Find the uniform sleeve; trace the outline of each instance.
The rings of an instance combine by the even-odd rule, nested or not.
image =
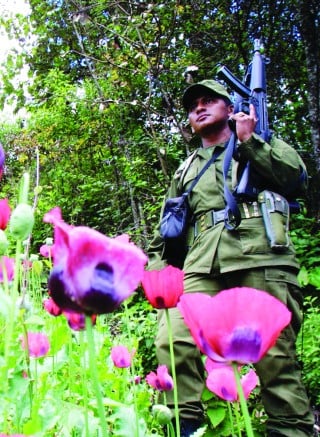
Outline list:
[[[285,142],[275,137],[272,137],[270,144],[254,133],[250,139],[238,145],[238,151],[240,160],[249,161],[256,172],[266,181],[270,184],[273,189],[283,195],[294,196],[304,195],[307,188],[307,174],[305,165],[301,158],[294,148],[290,146]]]

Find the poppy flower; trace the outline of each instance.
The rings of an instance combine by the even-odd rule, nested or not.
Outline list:
[[[25,338],[23,335],[20,339],[21,341],[21,345],[24,350],[28,349],[29,356],[32,357],[37,358],[45,356],[49,352],[50,344],[47,336],[40,332],[27,332],[27,343]]]
[[[263,291],[245,287],[240,287],[222,291],[212,297],[202,293],[189,293],[181,296],[178,307],[197,345],[203,353],[213,360],[219,362],[236,362],[241,364],[258,362],[275,343],[282,330],[290,323],[291,313],[281,301]]]
[[[69,311],[63,311],[63,314],[66,318],[69,326],[72,330],[77,331],[81,331],[85,329],[85,315],[86,314]],[[91,315],[92,326],[93,325],[95,325],[96,321],[96,315]]]
[[[119,368],[126,368],[131,366],[132,357],[134,353],[134,351],[130,353],[128,349],[125,346],[119,345],[117,346],[112,347],[111,352],[111,358],[113,362],[114,365]]]
[[[208,373],[206,381],[206,385],[208,389],[222,399],[231,402],[239,401],[239,398],[236,381],[233,368],[227,364],[215,363],[211,360],[207,358],[205,367]],[[249,372],[241,377],[241,383],[246,400],[252,391],[258,384],[258,378],[254,370],[250,368]],[[209,367],[207,363],[209,361],[211,362]]]
[[[5,157],[5,153],[2,145],[0,142],[0,179],[2,176],[4,171]]]
[[[53,256],[53,245],[44,244],[40,247],[39,251],[42,256],[46,258],[52,258]]]
[[[63,311],[54,301],[51,297],[43,300],[43,308],[50,314],[55,317],[59,316],[63,314],[66,318],[69,326],[72,330],[77,331],[81,331],[85,329],[85,314],[69,311]],[[96,322],[96,315],[92,315],[91,318],[93,326]]]
[[[4,282],[4,278],[6,278],[9,282],[13,280],[14,276],[15,262],[15,260],[6,256],[2,256],[0,259],[0,282]]]
[[[1,230],[5,230],[6,229],[9,222],[11,213],[11,209],[9,205],[8,200],[9,199],[5,198],[0,200],[0,228]]]
[[[184,290],[183,285],[184,271],[170,265],[160,270],[155,270],[145,271],[142,280],[142,284],[146,297],[153,307],[159,309],[171,308],[176,307],[178,301]]]
[[[134,292],[141,280],[147,259],[142,250],[130,242],[127,235],[122,235],[115,238],[110,238],[95,230],[82,226],[70,226],[62,220],[60,208],[55,208],[44,216],[44,221],[54,225],[54,266],[49,278],[49,287],[51,296],[59,307],[65,310],[88,314],[100,314],[112,312],[127,298]]]
[[[48,298],[43,301],[43,308],[51,315],[56,317],[62,314],[62,309],[57,305],[56,304],[52,298]]]
[[[170,391],[173,389],[174,385],[173,380],[169,373],[166,365],[159,365],[156,372],[151,372],[146,376],[146,380],[149,385],[157,390],[162,391]]]

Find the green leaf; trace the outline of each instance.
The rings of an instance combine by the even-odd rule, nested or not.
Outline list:
[[[210,408],[207,410],[207,414],[209,418],[210,422],[215,429],[224,419],[225,419],[227,410],[225,409],[227,408],[219,407],[217,408]]]

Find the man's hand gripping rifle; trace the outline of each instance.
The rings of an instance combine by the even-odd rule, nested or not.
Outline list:
[[[218,77],[223,80],[231,87],[235,94],[234,113],[241,112],[249,113],[249,104],[253,103],[258,120],[256,125],[255,132],[262,137],[265,141],[270,142],[271,134],[269,128],[267,106],[266,83],[266,57],[261,53],[262,49],[259,38],[254,41],[254,51],[253,58],[247,68],[243,82],[237,79],[226,66],[221,66],[217,73]],[[258,194],[257,181],[250,169],[250,163],[247,163],[235,193],[239,197],[249,199],[256,199]]]
[[[266,231],[272,250],[279,252],[286,250],[289,244],[288,234],[289,218],[289,211],[295,212],[299,210],[299,203],[293,199],[289,204],[286,199],[279,194],[267,190],[260,182],[260,178],[250,166],[250,162],[246,162],[240,180],[233,194],[237,200],[244,201],[258,200],[261,207],[263,217]],[[253,58],[247,69],[243,82],[239,81],[224,65],[220,67],[217,74],[219,78],[224,80],[233,90],[235,94],[234,113],[241,112],[249,113],[249,105],[253,103],[258,120],[255,129],[255,133],[262,137],[266,142],[270,142],[271,134],[269,128],[267,108],[266,81],[266,59],[261,53],[261,49],[260,40],[256,39],[254,42],[254,51]],[[307,176],[302,170],[301,176],[301,180]],[[234,156],[236,156],[236,144],[234,144]]]

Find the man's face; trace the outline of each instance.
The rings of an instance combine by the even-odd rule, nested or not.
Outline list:
[[[218,96],[211,93],[204,93],[193,100],[190,104],[188,110],[188,116],[190,124],[196,134],[202,135],[211,130],[218,130],[226,126],[229,117],[233,111],[233,105],[226,103],[225,100]]]

